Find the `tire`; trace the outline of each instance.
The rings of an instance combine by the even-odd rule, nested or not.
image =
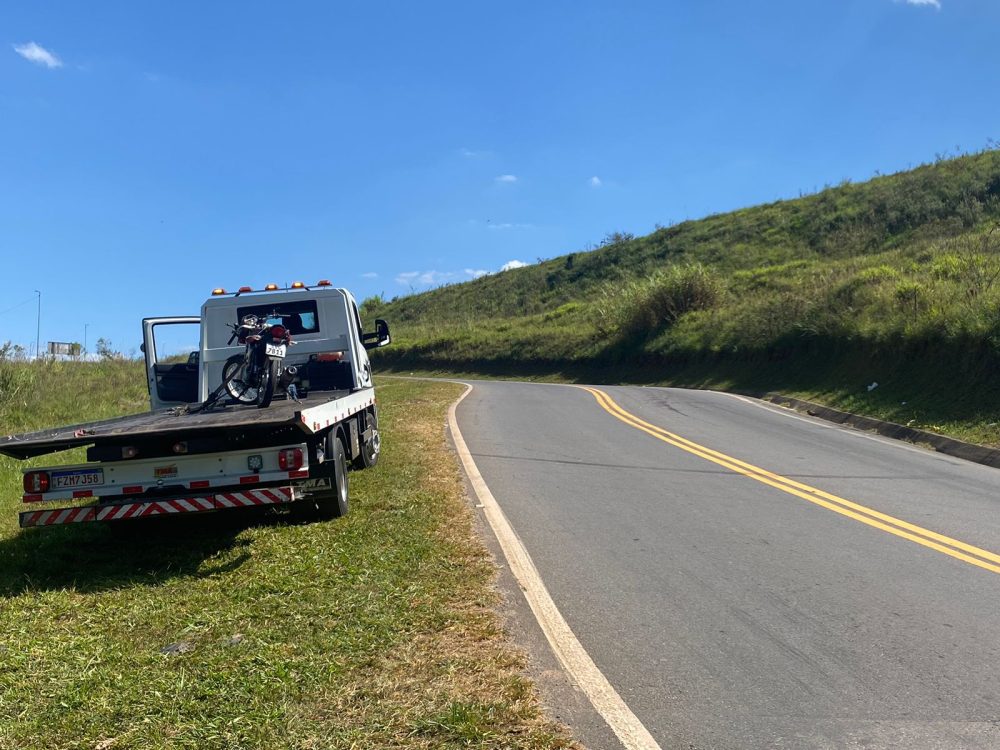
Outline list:
[[[362,432],[370,427],[372,431],[372,439],[366,442],[362,442],[359,455],[352,460],[352,469],[361,470],[373,467],[377,464],[380,453],[380,436],[378,430],[377,410],[373,407],[371,411],[362,412],[364,419]]]
[[[324,520],[338,518],[347,515],[349,508],[349,486],[346,457],[342,442],[335,432],[331,432],[327,439],[327,446],[330,452],[333,469],[332,482],[333,486],[330,491],[319,493],[313,496],[318,517]]]
[[[261,383],[258,389],[256,401],[258,408],[264,408],[270,405],[273,397],[276,382],[279,376],[279,369],[280,365],[277,359],[268,359],[266,366],[261,371]]]
[[[253,403],[257,400],[258,390],[249,385],[245,380],[245,354],[240,354],[228,358],[223,366],[222,380],[226,391],[232,399],[240,403]]]

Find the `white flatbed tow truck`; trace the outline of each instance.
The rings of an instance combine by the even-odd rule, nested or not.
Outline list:
[[[348,512],[348,468],[363,469],[376,465],[380,449],[376,401],[367,349],[389,344],[388,324],[378,319],[375,332],[364,333],[354,296],[324,280],[309,288],[298,281],[283,290],[271,283],[261,291],[242,286],[236,294],[215,289],[198,316],[143,319],[143,346],[151,405],[151,412],[0,438],[0,454],[23,459],[87,445],[87,463],[24,470],[22,528],[84,522],[121,522],[155,516],[215,511],[254,506],[282,506],[305,518],[336,518]],[[294,342],[284,363],[296,398],[279,393],[266,409],[217,398],[224,362],[244,349],[227,341],[233,325],[249,314],[267,318],[277,311],[281,320],[270,321],[287,327]],[[184,326],[199,328],[199,348],[181,362],[157,356],[157,343]]]

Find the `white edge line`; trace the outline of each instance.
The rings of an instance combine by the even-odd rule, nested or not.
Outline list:
[[[528,603],[555,654],[565,669],[591,702],[593,706],[628,750],[661,750],[660,746],[616,691],[585,650],[556,606],[529,554],[521,542],[481,475],[470,453],[458,426],[456,415],[457,406],[474,390],[472,384],[462,383],[467,389],[449,408],[448,419],[455,447],[466,473],[513,574],[521,587]]]

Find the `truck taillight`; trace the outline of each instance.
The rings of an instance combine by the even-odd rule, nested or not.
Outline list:
[[[301,449],[297,448],[279,450],[278,458],[280,471],[290,471],[298,469],[303,465],[303,453]]]
[[[48,491],[49,487],[49,476],[47,472],[41,471],[32,471],[25,474],[23,478],[23,488],[26,493],[43,493]]]

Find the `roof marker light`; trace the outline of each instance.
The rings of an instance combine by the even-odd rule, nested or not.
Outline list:
[[[251,292],[253,291],[251,287],[249,286],[241,286],[238,291],[238,293],[246,293]]]
[[[324,279],[317,282],[316,286],[321,287],[325,287],[332,286],[332,283],[328,280]]]
[[[216,288],[212,290],[212,294],[213,296],[217,296],[226,294],[226,292],[224,288]]]
[[[278,288],[277,284],[271,283],[265,286],[264,290],[267,291],[274,291],[278,290]]]
[[[299,281],[296,281],[291,284],[291,288],[294,289],[301,289],[305,288],[305,286],[303,282]]]

